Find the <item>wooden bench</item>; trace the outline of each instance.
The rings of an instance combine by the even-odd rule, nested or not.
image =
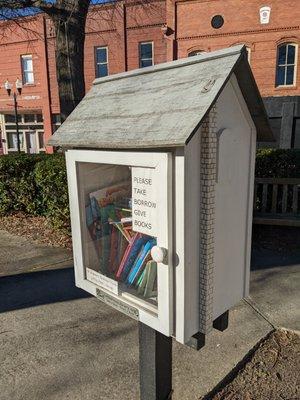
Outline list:
[[[276,225],[293,226],[300,227],[300,179],[286,178],[256,178],[255,182],[254,197],[254,207],[253,220],[254,224]]]

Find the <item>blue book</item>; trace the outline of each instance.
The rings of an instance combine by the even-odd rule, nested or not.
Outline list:
[[[130,253],[129,253],[123,269],[121,275],[121,281],[125,282],[126,279],[141,249],[148,239],[148,237],[143,235],[140,235],[137,239],[136,241],[131,248]]]
[[[140,271],[140,269],[143,265],[144,261],[148,255],[151,249],[155,244],[155,239],[150,239],[152,240],[148,240],[143,249],[143,250],[140,255],[138,260],[134,265],[134,267],[130,272],[127,279],[127,283],[131,285],[132,284],[133,284],[136,277]]]

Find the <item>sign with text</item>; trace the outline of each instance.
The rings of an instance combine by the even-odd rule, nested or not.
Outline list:
[[[100,273],[89,268],[86,268],[87,280],[88,280],[117,295],[118,295],[118,282]]]
[[[147,234],[153,236],[157,236],[157,219],[158,215],[156,191],[159,190],[158,187],[157,182],[155,182],[155,170],[150,168],[132,167],[132,227],[133,231]]]
[[[111,296],[97,288],[96,291],[97,298],[99,299],[108,305],[127,315],[132,318],[136,320],[139,320],[139,313],[138,309],[123,303],[123,302],[116,298]]]

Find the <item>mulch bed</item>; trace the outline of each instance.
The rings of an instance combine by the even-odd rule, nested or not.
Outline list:
[[[7,231],[18,236],[25,237],[37,243],[44,244],[51,246],[60,247],[64,247],[70,249],[72,248],[72,244],[71,237],[63,231],[53,229],[50,225],[48,221],[45,217],[35,216],[29,216],[25,214],[21,213],[16,213],[11,215],[3,217],[0,217],[0,229]]]
[[[213,396],[205,397],[206,400],[300,400],[300,336],[293,332],[282,330],[277,330],[269,335],[259,346],[244,367],[230,383]]]

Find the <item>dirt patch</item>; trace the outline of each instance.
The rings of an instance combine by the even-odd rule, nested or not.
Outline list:
[[[60,247],[64,247],[68,249],[72,249],[72,244],[71,237],[62,231],[53,229],[50,225],[48,221],[45,217],[35,216],[29,216],[22,213],[18,213],[8,216],[0,217],[0,229],[7,231],[18,236],[26,237],[31,240],[41,244],[45,244],[51,246]]]
[[[283,330],[279,330],[274,332],[264,341],[260,345],[249,360],[244,367],[230,383],[216,394],[205,398],[207,400],[300,400],[300,383],[299,379],[300,373],[300,337],[295,333]]]

